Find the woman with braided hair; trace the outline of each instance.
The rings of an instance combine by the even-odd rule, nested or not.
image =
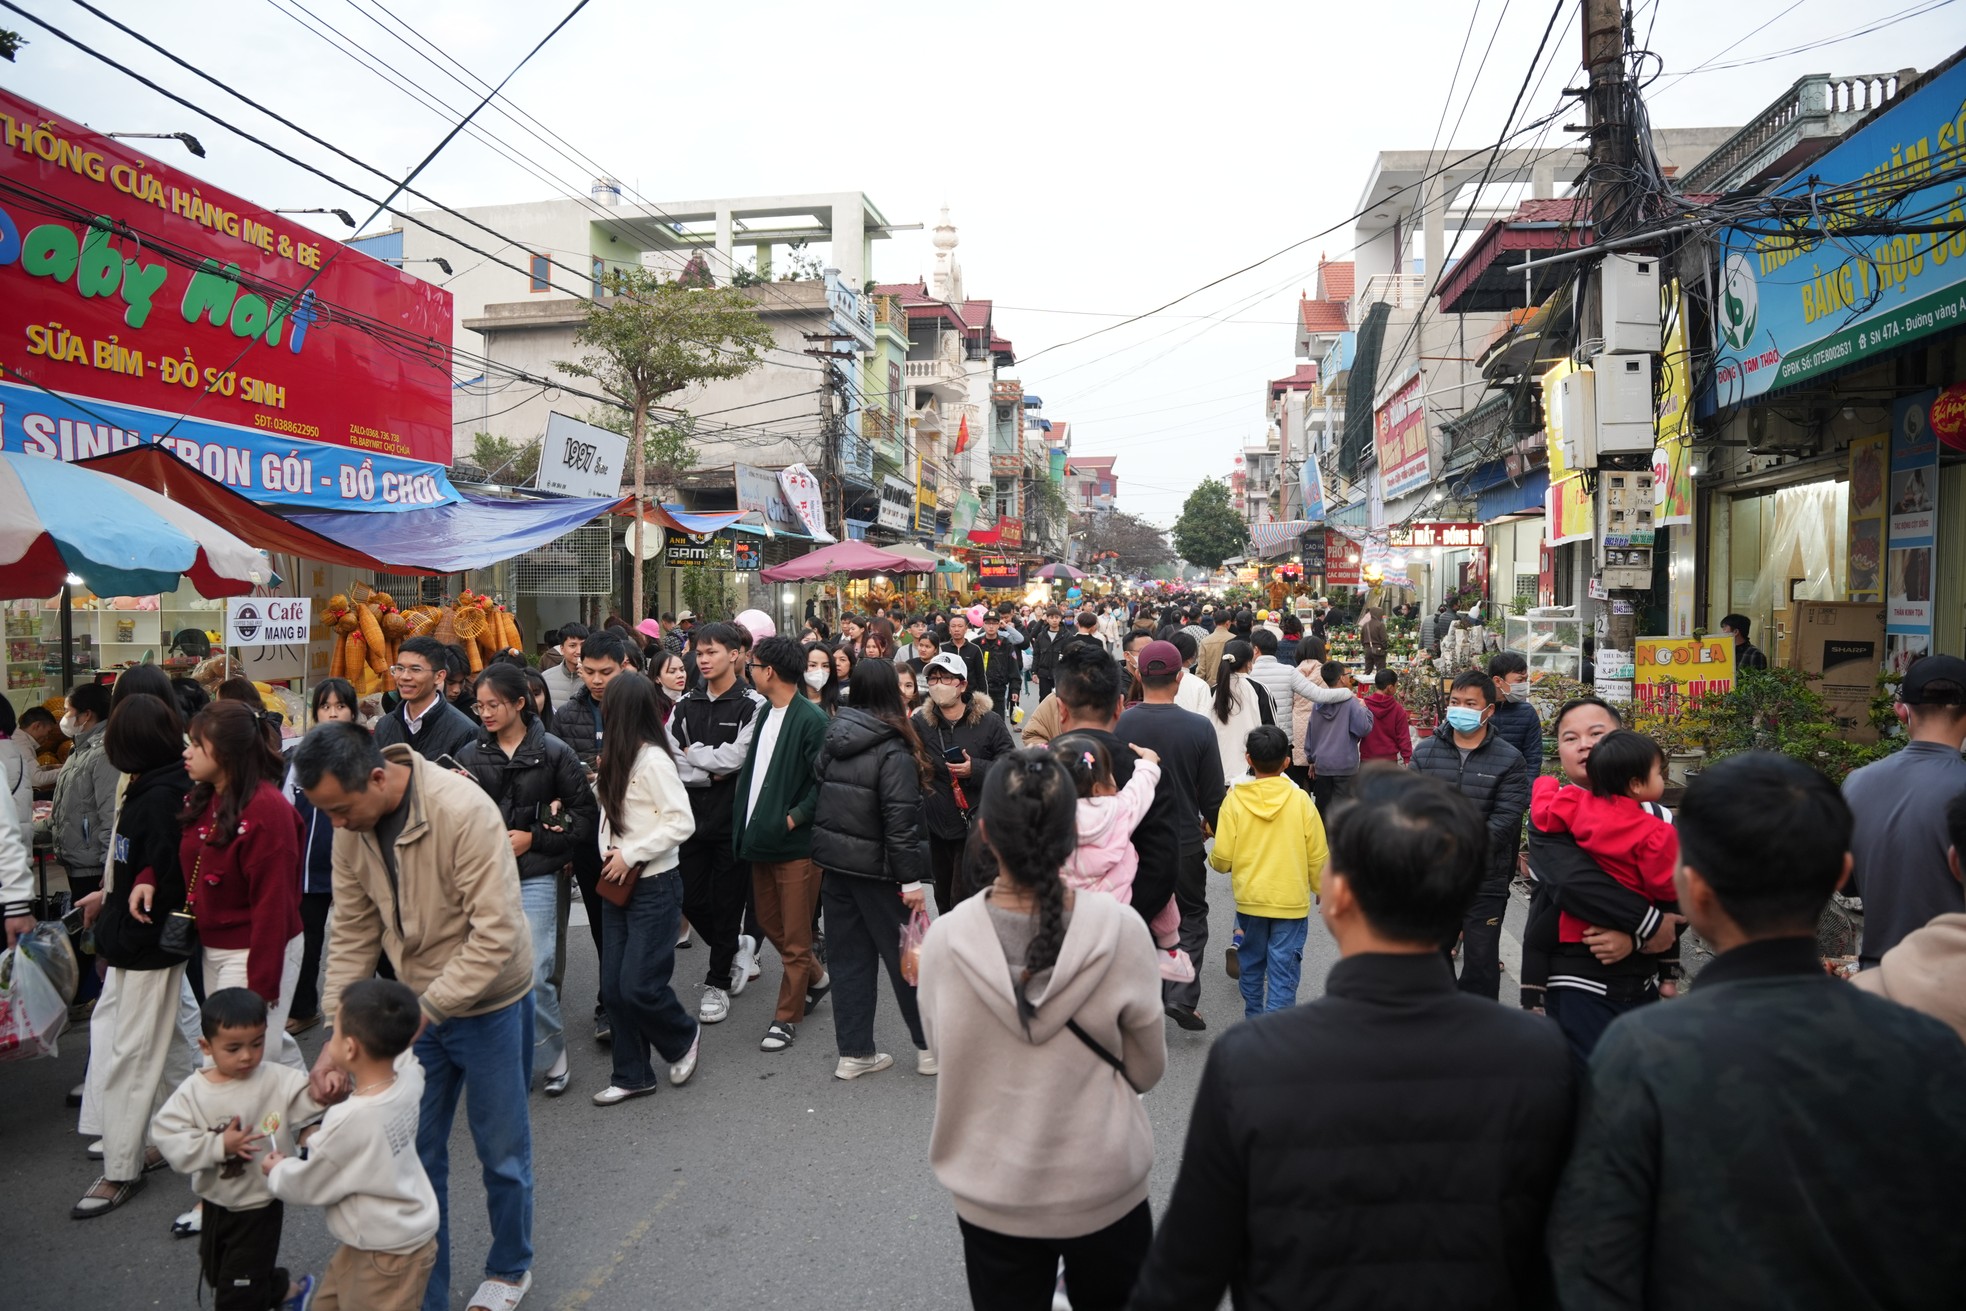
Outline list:
[[[1105,892],[1069,889],[1058,873],[1076,845],[1077,789],[1064,763],[1048,751],[1026,748],[1000,760],[985,783],[977,827],[997,866],[996,880],[934,922],[921,952],[919,1005],[930,1047],[942,1069],[929,1157],[938,1180],[952,1193],[961,1229],[973,1307],[1040,1310],[1050,1305],[1062,1259],[1064,1290],[1077,1311],[1124,1307],[1151,1239],[1147,1194],[1154,1142],[1140,1098],[1164,1073],[1166,1054],[1160,977],[1149,931],[1140,916]]]

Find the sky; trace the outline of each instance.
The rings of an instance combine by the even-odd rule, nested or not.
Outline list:
[[[1201,7],[1031,3],[687,6],[592,0],[506,87],[528,123],[488,110],[477,122],[519,159],[462,136],[423,173],[416,186],[454,208],[585,194],[597,165],[649,201],[861,189],[893,223],[933,226],[948,205],[968,296],[995,300],[997,333],[1015,342],[1024,389],[1071,426],[1075,454],[1118,456],[1119,508],[1168,526],[1199,479],[1229,474],[1235,453],[1264,434],[1265,383],[1294,369],[1295,307],[1321,256],[1345,258],[1354,239],[1351,216],[1377,152],[1450,143],[1460,155],[1497,139],[1554,7],[1556,32],[1517,123],[1555,110],[1562,87],[1579,85],[1578,0],[1402,0],[1394,27],[1377,5],[1247,2]],[[90,0],[176,55],[397,178],[442,140],[449,125],[401,84],[465,109],[477,101],[392,20],[399,19],[470,71],[496,83],[552,28],[574,0],[199,0],[196,22],[154,0]],[[1831,0],[1638,0],[1634,28],[1662,65],[1647,98],[1655,128],[1743,124],[1804,74],[1923,69],[1966,44],[1966,2],[1891,0],[1859,7]],[[3,10],[0,17],[31,42],[0,72],[0,85],[103,131],[192,131],[209,153],[200,161],[159,145],[166,162],[271,208],[341,207],[364,220],[374,209]],[[16,0],[19,5],[170,90],[343,179],[375,181],[97,19],[73,0]],[[931,272],[934,253],[923,230],[875,243],[874,276],[904,282]],[[1169,301],[1298,242],[1295,248],[1151,318],[1070,346],[1061,343]],[[316,33],[332,27],[395,71],[388,80],[357,65]]]

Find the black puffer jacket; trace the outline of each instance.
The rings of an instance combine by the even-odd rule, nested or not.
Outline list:
[[[1129,1304],[1136,1311],[1216,1306],[1227,1289],[1238,1308],[1427,1308],[1437,1311],[1544,1308],[1553,1304],[1542,1232],[1571,1132],[1574,1074],[1564,1038],[1550,1021],[1458,991],[1444,956],[1367,953],[1346,958],[1332,969],[1321,998],[1232,1027],[1209,1050],[1173,1192]]]
[[[933,837],[949,840],[963,840],[968,834],[968,821],[981,801],[984,785],[992,763],[1017,749],[1003,718],[993,712],[993,699],[975,691],[962,718],[951,723],[931,704],[913,716],[913,724],[935,766],[933,785],[924,802],[928,831]],[[973,772],[961,785],[971,813],[967,818],[956,802],[944,752],[952,748],[968,752]]]
[[[922,832],[922,788],[914,756],[898,730],[864,711],[844,706],[830,725],[814,768],[819,784],[812,842],[812,859],[823,871],[872,878],[900,884],[925,881],[928,876]]]
[[[520,746],[508,757],[490,732],[483,733],[456,756],[498,806],[508,831],[526,831],[532,835],[531,847],[518,861],[521,878],[545,877],[557,873],[580,844],[592,845],[597,828],[597,801],[574,749],[551,733],[534,717]],[[557,832],[537,822],[542,809],[559,800],[566,831]]]
[[[553,734],[574,751],[581,764],[591,766],[598,756],[601,743],[601,707],[584,685],[569,700],[555,707]]]
[[[173,762],[132,778],[118,816],[114,840],[112,878],[94,929],[98,953],[108,965],[131,970],[157,970],[183,964],[183,958],[161,953],[156,947],[166,916],[184,905],[186,890],[179,857],[181,831],[178,818],[191,785],[183,762]],[[148,926],[129,914],[128,903],[138,875],[147,869],[153,871],[157,889]]]
[[[1432,736],[1421,739],[1415,746],[1410,768],[1440,778],[1474,803],[1485,818],[1489,835],[1490,876],[1508,869],[1515,859],[1523,815],[1529,803],[1531,778],[1521,753],[1502,738],[1492,722],[1486,726],[1483,742],[1465,757],[1455,743],[1450,726],[1443,722]]]

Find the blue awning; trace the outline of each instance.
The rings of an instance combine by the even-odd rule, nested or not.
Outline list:
[[[462,503],[386,514],[354,512],[297,512],[287,517],[297,524],[389,563],[413,569],[452,573],[486,567],[544,545],[624,503],[622,498],[558,498],[547,500],[496,500],[466,495]]]
[[[1507,515],[1543,510],[1549,483],[1547,469],[1539,469],[1525,475],[1518,481],[1502,481],[1479,492],[1476,499],[1477,518],[1485,523]]]

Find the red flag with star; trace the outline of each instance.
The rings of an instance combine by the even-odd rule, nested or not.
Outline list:
[[[966,414],[961,417],[956,442],[954,448],[954,453],[960,455],[965,451],[970,439],[969,427]]]

